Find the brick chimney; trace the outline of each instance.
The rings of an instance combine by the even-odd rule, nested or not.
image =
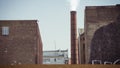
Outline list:
[[[77,64],[76,59],[77,61],[76,57],[76,53],[77,39],[77,29],[76,25],[77,27],[76,22],[76,11],[71,11],[71,64]]]

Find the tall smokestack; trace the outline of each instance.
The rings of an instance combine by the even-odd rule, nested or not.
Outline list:
[[[76,20],[76,11],[71,11],[71,64],[77,64],[77,58],[75,57],[77,57],[76,53],[77,39],[77,30],[76,23],[77,25]]]

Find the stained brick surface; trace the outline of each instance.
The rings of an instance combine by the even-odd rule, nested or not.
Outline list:
[[[112,63],[118,59],[120,59],[120,50],[119,52],[120,48],[120,29],[119,31],[120,27],[120,22],[115,22],[117,23],[111,23],[107,25],[102,27],[95,31],[93,38],[91,42],[91,54],[90,61],[95,60],[101,60],[103,64],[105,61],[111,62],[112,62]]]
[[[88,6],[87,8],[86,6],[85,13],[85,45],[86,43],[85,48],[85,54],[86,58],[85,56],[86,60],[86,63],[88,63],[91,58],[90,57],[90,52],[93,52],[93,50],[89,47],[92,46],[91,43],[91,41],[94,35],[95,31],[99,29],[100,27],[105,26],[115,21],[116,21],[116,19],[120,12],[119,9],[120,11],[120,6]],[[102,45],[99,45],[99,43],[95,43],[97,47],[98,46],[103,46],[105,45],[100,44]],[[94,56],[96,54],[98,57],[99,55],[95,52]],[[109,48],[114,46],[115,45],[111,45],[110,47],[109,45]],[[111,51],[110,52],[113,50],[111,49],[105,48]],[[102,36],[102,35],[100,32],[99,34]],[[108,40],[111,42],[111,41],[109,38]],[[99,40],[99,38],[95,39],[98,40]],[[95,49],[98,50],[98,48]],[[111,27],[110,29],[112,29]],[[104,36],[103,38],[105,38]],[[113,32],[114,34],[114,31]]]

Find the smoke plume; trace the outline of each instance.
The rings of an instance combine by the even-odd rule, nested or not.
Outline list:
[[[70,9],[74,11],[76,10],[79,2],[79,0],[69,0],[70,4]]]

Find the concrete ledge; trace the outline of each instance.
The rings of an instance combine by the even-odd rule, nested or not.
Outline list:
[[[27,64],[29,65],[0,65],[0,68],[120,68],[120,65],[39,65],[35,64],[37,65],[29,64],[31,65]]]

